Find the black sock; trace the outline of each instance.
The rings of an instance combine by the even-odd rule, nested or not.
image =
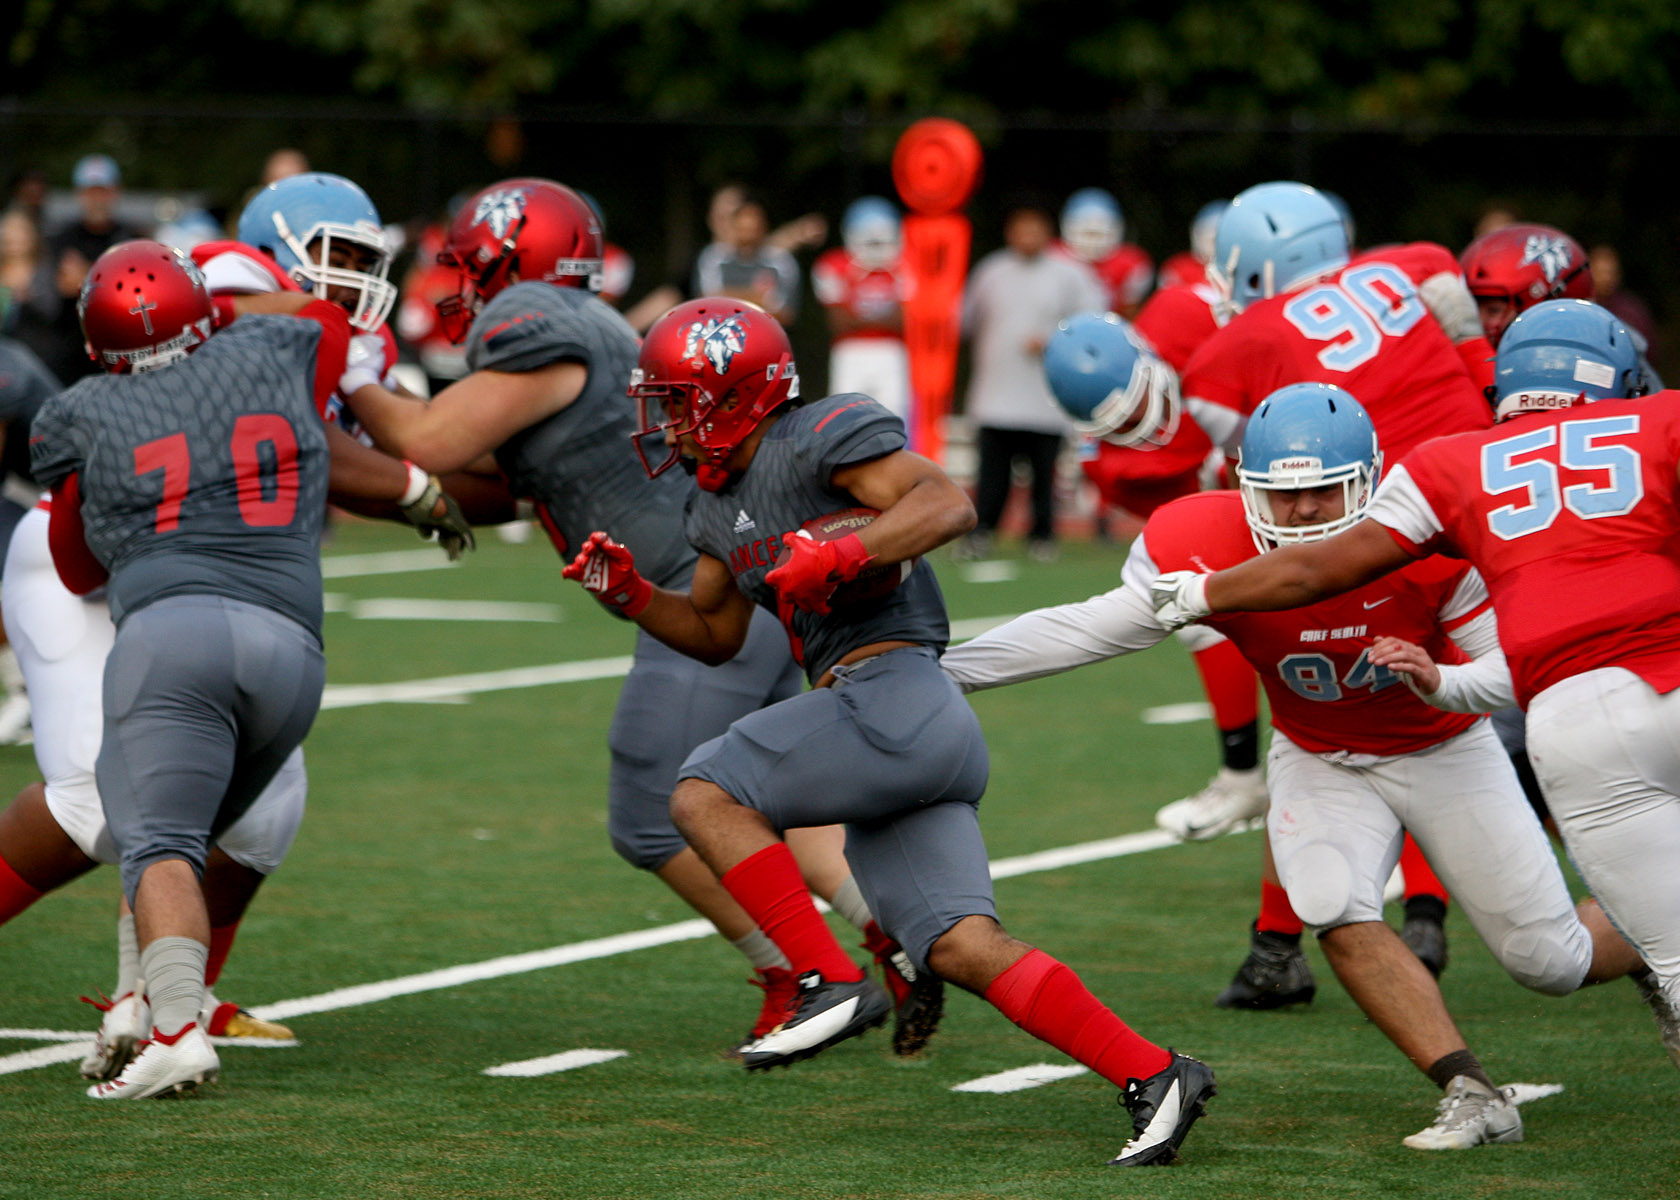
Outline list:
[[[1445,902],[1435,895],[1419,894],[1404,901],[1404,915],[1407,920],[1418,919],[1428,920],[1437,924],[1443,924],[1447,908]]]
[[[1485,1071],[1474,1053],[1466,1049],[1447,1054],[1431,1065],[1426,1072],[1431,1081],[1444,1091],[1455,1076],[1467,1076],[1485,1085],[1489,1090],[1497,1092],[1497,1088]]]
[[[1259,725],[1257,720],[1234,729],[1220,731],[1222,762],[1226,768],[1238,771],[1252,770],[1258,766]]]

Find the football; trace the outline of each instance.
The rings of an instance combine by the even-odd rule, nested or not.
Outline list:
[[[887,565],[867,567],[856,579],[840,584],[830,598],[830,605],[835,608],[849,607],[881,600],[892,593],[913,570],[916,559]],[[804,523],[800,529],[817,541],[833,541],[862,530],[879,515],[878,510],[866,507],[854,507],[822,515]]]

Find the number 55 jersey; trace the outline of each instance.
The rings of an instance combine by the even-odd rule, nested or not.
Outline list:
[[[1473,562],[1487,581],[1520,706],[1564,678],[1605,667],[1621,667],[1641,677],[1659,694],[1680,688],[1680,513],[1675,497],[1680,457],[1680,392],[1666,391],[1642,399],[1605,401],[1554,412],[1525,413],[1480,433],[1443,438],[1420,447],[1389,472],[1366,515],[1384,525],[1402,548],[1415,555],[1447,553]]]
[[[1482,717],[1439,710],[1426,704],[1393,671],[1371,664],[1368,654],[1377,636],[1393,636],[1421,645],[1438,664],[1460,664],[1470,659],[1448,635],[1490,609],[1482,579],[1467,564],[1433,555],[1346,594],[1299,609],[1271,612],[1215,614],[1202,622],[1226,635],[1256,670],[1265,689],[1274,726],[1304,750],[1319,754],[1342,752],[1386,756],[1422,751],[1465,731]],[[1178,570],[1216,571],[1232,567],[1259,554],[1236,491],[1204,492],[1172,502],[1156,512],[1133,547],[1124,569],[1125,586],[1146,598],[1156,573]]]
[[[1490,427],[1493,415],[1455,347],[1419,294],[1418,284],[1446,269],[1457,269],[1444,249],[1422,243],[1369,254],[1323,280],[1251,305],[1205,341],[1185,366],[1180,387],[1188,410],[1212,441],[1234,457],[1247,419],[1263,399],[1279,388],[1297,382],[1325,382],[1348,390],[1369,412],[1387,461],[1393,462],[1429,437]]]

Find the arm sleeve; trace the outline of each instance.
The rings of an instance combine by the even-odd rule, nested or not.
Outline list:
[[[1021,616],[970,641],[948,649],[940,663],[964,693],[1056,674],[1079,666],[1147,649],[1168,636],[1156,619],[1149,600],[1130,582],[1084,601],[1036,610]],[[1141,538],[1133,544],[1133,556],[1140,554]]]
[[[1485,611],[1451,631],[1449,637],[1473,659],[1465,664],[1439,666],[1442,686],[1434,693],[1417,692],[1421,699],[1435,707],[1450,711],[1475,713],[1488,712],[1510,707],[1515,703],[1514,687],[1506,659],[1499,644],[1496,620],[1493,611]]]
[[[1404,549],[1418,557],[1423,557],[1436,548],[1437,541],[1444,532],[1444,527],[1429,501],[1417,484],[1406,464],[1402,462],[1384,477],[1372,502],[1364,516],[1384,526]]]
[[[85,595],[104,585],[108,579],[108,573],[86,544],[79,491],[79,475],[72,471],[55,490],[49,520],[49,545],[58,575],[68,590],[77,595]]]

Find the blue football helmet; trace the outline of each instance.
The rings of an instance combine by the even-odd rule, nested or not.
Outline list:
[[[1601,400],[1636,397],[1649,390],[1641,354],[1632,334],[1611,312],[1591,301],[1580,299],[1548,300],[1524,310],[1503,332],[1496,359],[1494,393],[1497,421],[1521,412],[1553,410]]]
[[[1237,196],[1219,219],[1209,275],[1225,294],[1232,310],[1239,313],[1251,304],[1286,292],[1347,265],[1349,255],[1346,229],[1334,205],[1314,188],[1294,182],[1274,182],[1253,186]]]
[[[1091,187],[1077,190],[1067,200],[1060,217],[1060,233],[1062,241],[1081,259],[1088,262],[1097,262],[1107,257],[1120,245],[1124,232],[1124,221],[1120,206],[1112,194],[1103,189]]]
[[[1170,441],[1178,426],[1182,409],[1177,375],[1123,319],[1112,313],[1086,313],[1062,321],[1042,352],[1046,376],[1052,394],[1080,432],[1122,446],[1162,445]]]
[[[901,251],[901,223],[897,208],[890,201],[878,196],[864,196],[852,202],[846,209],[841,222],[841,237],[846,250],[864,267],[872,269],[887,268],[899,259]]]
[[[1241,444],[1237,473],[1245,514],[1255,542],[1262,553],[1281,545],[1319,540],[1354,525],[1370,502],[1381,473],[1381,455],[1372,421],[1360,403],[1345,390],[1326,383],[1306,382],[1289,385],[1271,393],[1250,417]],[[1270,492],[1325,488],[1340,483],[1343,503],[1341,516],[1307,525],[1280,525],[1274,517]]]
[[[387,277],[393,253],[385,240],[380,215],[364,191],[350,180],[328,173],[307,173],[280,179],[261,190],[243,209],[237,225],[238,240],[267,252],[296,283],[317,298],[330,299],[329,289],[347,289],[355,293],[354,305],[348,305],[352,325],[364,331],[375,331],[387,318],[398,293]]]
[[[1203,263],[1211,262],[1214,257],[1218,222],[1230,203],[1228,199],[1218,199],[1209,202],[1199,209],[1190,226],[1190,246],[1192,254]]]

